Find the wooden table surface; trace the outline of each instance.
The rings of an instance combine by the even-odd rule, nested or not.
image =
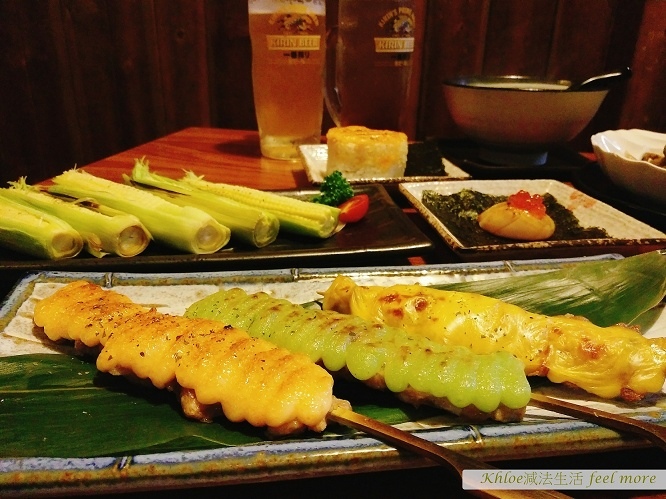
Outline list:
[[[227,182],[267,190],[312,188],[300,161],[278,161],[261,157],[257,133],[251,131],[189,128],[85,166],[87,172],[119,182],[131,169],[135,158],[144,157],[148,159],[151,169],[166,176],[179,177],[184,170],[191,170],[211,181]],[[354,497],[359,496],[393,498],[424,494],[428,490],[436,497],[468,497],[460,488],[460,480],[441,467],[327,477],[304,476],[302,480],[252,484],[230,485],[186,491],[189,497],[208,497],[217,496],[229,498],[266,497],[270,495],[313,498]],[[653,448],[613,452],[493,463],[494,466],[511,469],[662,469],[666,460],[663,452]],[[665,497],[638,491],[568,491],[573,497],[601,498]],[[412,264],[455,262],[457,257],[441,245],[435,258],[417,255],[407,260]],[[127,495],[123,497],[157,497],[165,492],[148,491]],[[415,222],[427,232],[428,227],[413,213]]]
[[[229,130],[206,128],[188,128],[85,166],[85,170],[108,179],[120,181],[123,173],[127,173],[131,170],[135,158],[145,157],[149,161],[151,169],[168,176],[178,177],[182,175],[183,170],[192,170],[211,181],[231,183],[266,190],[275,190],[311,187],[300,161],[282,161],[261,157],[257,132],[241,130]]]

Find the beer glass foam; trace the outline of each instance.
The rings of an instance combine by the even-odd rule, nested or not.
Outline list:
[[[322,81],[325,57],[325,0],[248,0],[250,34],[252,47],[252,72],[254,101],[262,154],[268,157],[280,159],[293,159],[298,157],[298,146],[302,144],[315,144],[320,142],[323,113],[323,96]]]

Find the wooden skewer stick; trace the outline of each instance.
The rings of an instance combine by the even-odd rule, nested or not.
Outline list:
[[[614,414],[603,410],[593,409],[544,395],[532,392],[530,404],[534,406],[571,416],[606,427],[620,431],[635,434],[644,437],[662,449],[666,451],[666,428],[659,425],[618,414]]]
[[[328,416],[329,420],[367,433],[398,448],[406,449],[435,461],[461,476],[464,469],[495,470],[496,468],[483,462],[446,448],[412,434],[376,420],[362,415],[343,407],[333,408]],[[562,499],[570,497],[555,491],[527,490],[513,490],[499,489],[493,490],[469,489],[469,493],[478,497],[511,499],[524,498],[558,498]]]

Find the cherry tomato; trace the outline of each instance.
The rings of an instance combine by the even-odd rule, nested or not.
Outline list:
[[[369,198],[367,194],[360,194],[354,196],[339,206],[340,211],[339,221],[343,223],[351,223],[356,222],[363,218],[368,211],[369,207]]]

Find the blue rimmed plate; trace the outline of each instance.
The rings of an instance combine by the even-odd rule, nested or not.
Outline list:
[[[188,448],[123,453],[114,456],[70,457],[64,448],[56,458],[37,454],[20,457],[9,455],[0,448],[0,494],[59,494],[115,492],[150,489],[154,490],[285,479],[303,476],[324,476],[342,473],[387,470],[424,465],[423,458],[396,451],[373,439],[354,432],[338,432],[333,427],[323,435],[312,435],[277,441],[261,441],[193,450]],[[43,340],[32,326],[32,310],[36,301],[66,283],[79,279],[86,279],[102,285],[119,288],[135,301],[155,306],[163,312],[180,313],[191,303],[221,287],[237,286],[250,291],[260,290],[301,303],[316,299],[336,275],[344,272],[362,284],[420,283],[425,285],[552,270],[580,260],[534,260],[404,267],[317,269],[298,268],[271,270],[170,274],[41,272],[29,275],[20,281],[0,309],[0,355],[7,356],[34,354],[68,356],[60,347]],[[437,414],[408,420],[400,425],[426,439],[468,453],[484,461],[602,451],[641,446],[643,442],[588,423],[531,408],[522,423],[470,423],[451,416]],[[665,396],[634,407],[610,401],[584,399],[585,403],[613,412],[648,415],[661,424],[666,423]],[[652,336],[666,336],[666,319],[662,313],[649,332]],[[567,398],[567,390],[550,385],[544,389],[551,395]],[[71,439],[87,438],[72,425]],[[4,423],[11,425],[11,414],[5,414]],[[49,407],[44,407],[44,419],[49,418]],[[529,451],[522,443],[529,437]],[[231,432],[242,429],[232,425]],[[607,255],[599,258],[619,258]]]

